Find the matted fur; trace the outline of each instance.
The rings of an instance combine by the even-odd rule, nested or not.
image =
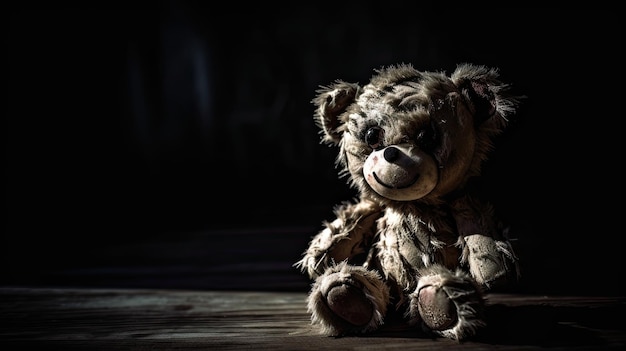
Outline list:
[[[439,265],[435,265],[422,270],[420,282],[414,292],[409,295],[410,300],[409,309],[406,314],[409,324],[414,325],[420,325],[424,329],[429,329],[422,324],[422,319],[418,311],[418,297],[419,291],[427,285],[433,285],[444,290],[451,301],[456,307],[458,318],[457,322],[450,328],[441,331],[437,330],[433,333],[455,340],[462,340],[476,333],[478,329],[482,328],[486,325],[482,311],[485,303],[482,288],[474,281],[470,275],[463,271],[458,269],[453,272]]]
[[[516,281],[519,277],[518,259],[507,236],[507,228],[497,219],[494,208],[472,186],[472,180],[480,176],[482,166],[493,146],[493,138],[504,130],[510,117],[515,113],[519,98],[509,94],[509,85],[500,81],[498,69],[465,63],[457,66],[453,73],[419,71],[406,63],[380,68],[365,85],[338,80],[320,88],[312,102],[315,106],[314,121],[320,129],[320,141],[338,149],[336,164],[339,176],[358,192],[358,198],[335,207],[335,220],[323,222],[324,228],[312,238],[308,248],[295,266],[314,280],[307,298],[312,324],[328,335],[360,334],[374,331],[383,325],[392,300],[395,304],[393,310],[403,310],[408,325],[414,326],[417,332],[425,330],[444,337],[460,341],[475,335],[485,324],[483,311],[485,293],[491,288]],[[374,311],[365,325],[356,326],[341,318],[353,319],[353,308],[336,304],[329,308],[327,301],[331,287],[350,285],[348,296],[355,299],[355,306],[361,307],[365,295]],[[420,290],[425,288],[423,297],[420,302]]]
[[[337,336],[353,333],[366,333],[377,329],[383,324],[390,299],[389,293],[389,289],[383,282],[379,275],[375,271],[367,270],[362,267],[349,265],[344,261],[327,269],[323,276],[317,278],[313,284],[307,305],[311,318],[312,323],[320,327],[319,332],[324,335]],[[354,326],[347,322],[336,318],[326,302],[325,292],[329,291],[333,284],[339,283],[344,284],[349,281],[352,284],[357,284],[362,286],[365,296],[371,303],[374,311],[369,322],[363,326]],[[338,276],[340,279],[324,279],[332,275]]]

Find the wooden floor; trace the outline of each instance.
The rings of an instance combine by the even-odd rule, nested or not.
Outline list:
[[[52,240],[36,247],[28,237],[3,248],[0,285],[0,351],[23,349],[47,350],[364,350],[622,350],[626,344],[626,298],[621,294],[585,294],[582,288],[573,293],[568,279],[555,280],[538,265],[526,270],[533,286],[567,292],[559,295],[548,291],[537,293],[529,289],[489,295],[487,315],[490,326],[474,339],[460,344],[446,339],[433,339],[417,333],[400,324],[388,323],[382,330],[367,336],[334,338],[319,335],[311,328],[305,301],[310,282],[294,266],[316,227],[297,227],[277,229],[231,230],[156,236],[142,238],[98,240],[92,237],[59,244]],[[601,292],[604,285],[593,290]]]
[[[400,325],[390,325],[368,336],[334,338],[319,335],[311,328],[305,305],[305,293],[295,292],[197,291],[190,290],[38,288],[5,287],[0,289],[0,337],[2,350],[26,349],[97,350],[398,350],[622,350],[626,344],[626,327],[623,317],[626,313],[626,300],[621,298],[601,298],[530,296],[498,294],[488,296],[488,314],[489,327],[473,340],[459,343],[445,339],[432,339],[416,333]]]

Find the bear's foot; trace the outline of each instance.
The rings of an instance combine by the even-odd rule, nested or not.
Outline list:
[[[441,266],[433,266],[422,272],[417,288],[410,296],[410,304],[408,315],[410,323],[415,325],[421,323],[423,328],[444,337],[460,341],[476,334],[477,330],[485,325],[483,314],[484,310],[484,302],[483,293],[479,286],[469,275],[460,271],[452,272]]]
[[[389,290],[377,273],[358,266],[352,266],[343,262],[335,266],[331,267],[322,275],[316,279],[307,300],[312,323],[320,328],[322,334],[334,336],[371,332],[382,325],[389,301]]]
[[[444,330],[452,327],[458,318],[455,306],[452,302],[443,288],[435,285],[427,285],[418,291],[418,311],[424,323],[432,330]]]
[[[354,282],[344,282],[339,285],[331,287],[326,293],[327,307],[339,317],[351,324],[357,327],[365,326],[369,323],[374,312],[372,304],[360,287],[356,287],[361,284]]]

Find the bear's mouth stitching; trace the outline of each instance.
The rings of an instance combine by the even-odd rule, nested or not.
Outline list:
[[[377,182],[378,183],[383,186],[390,189],[402,189],[407,188],[411,186],[416,183],[420,176],[418,173],[413,180],[407,184],[402,186],[394,187],[389,185],[384,182],[377,176],[375,172],[372,172],[372,173],[374,177]]]

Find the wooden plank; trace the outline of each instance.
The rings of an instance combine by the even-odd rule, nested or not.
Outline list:
[[[294,292],[215,291],[189,290],[37,288],[0,287],[0,339],[4,350],[28,347],[69,349],[164,350],[267,350],[318,350],[322,349],[345,350],[520,350],[538,350],[548,348],[552,350],[622,350],[626,344],[626,324],[622,317],[626,312],[626,297],[560,297],[495,294],[488,297],[489,326],[478,338],[461,343],[439,338],[432,339],[400,325],[391,324],[371,335],[335,338],[318,335],[309,323],[304,293]]]

